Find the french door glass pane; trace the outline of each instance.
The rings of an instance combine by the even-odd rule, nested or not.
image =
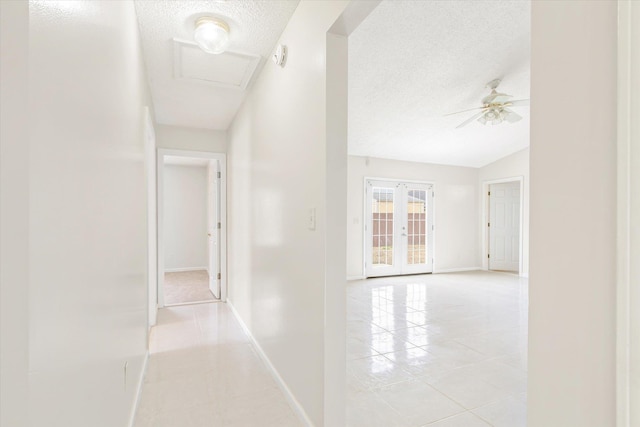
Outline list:
[[[407,264],[425,264],[427,257],[426,249],[427,237],[427,226],[426,209],[427,191],[418,189],[408,189],[407,194],[407,222],[408,226],[407,237]]]
[[[385,188],[373,187],[372,209],[373,221],[373,265],[393,265],[393,248],[394,222],[393,218],[394,208],[394,190],[389,188]]]

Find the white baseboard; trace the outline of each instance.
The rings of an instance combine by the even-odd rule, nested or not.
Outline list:
[[[208,268],[206,267],[185,267],[183,268],[176,268],[168,269],[170,268],[165,268],[165,273],[178,272],[197,271],[208,270]]]
[[[242,328],[249,338],[259,356],[265,364],[296,414],[302,423],[307,427],[315,427],[302,406],[295,397],[285,382],[279,374],[264,351],[240,316],[230,300],[227,299],[226,303],[240,324]]]
[[[130,415],[129,427],[134,427],[135,418],[138,408],[139,404],[145,377],[146,375],[147,368],[149,356],[149,351],[147,350],[144,356],[141,372],[139,377],[138,382],[136,389],[135,401]]]
[[[434,269],[433,274],[447,273],[465,272],[470,271],[479,271],[483,269],[480,267],[465,267],[467,268],[462,268],[442,269]]]
[[[347,281],[358,280],[364,280],[365,278],[365,276],[361,275],[359,276],[347,276]]]

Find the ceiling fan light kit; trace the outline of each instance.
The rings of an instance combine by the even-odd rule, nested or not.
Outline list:
[[[216,54],[223,53],[227,48],[229,44],[229,37],[230,29],[228,24],[221,19],[210,16],[199,17],[195,22],[194,39],[200,48],[207,53]]]
[[[484,125],[490,124],[495,125],[505,122],[512,123],[519,122],[523,117],[506,107],[517,107],[529,105],[529,99],[511,101],[512,96],[502,93],[497,92],[497,88],[502,79],[494,79],[486,85],[491,89],[491,93],[482,99],[482,107],[471,109],[449,114],[448,115],[477,110],[482,110],[460,124],[455,128],[460,128],[465,126],[475,120]]]

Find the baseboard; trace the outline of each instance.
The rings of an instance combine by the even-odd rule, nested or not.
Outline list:
[[[347,281],[358,280],[364,280],[365,278],[365,276],[361,275],[357,276],[347,276]]]
[[[129,427],[134,427],[135,419],[139,404],[145,377],[146,375],[147,368],[149,357],[149,352],[148,349],[145,353],[142,366],[141,372],[138,381],[135,398],[134,404],[130,416]]]
[[[252,344],[259,356],[265,364],[289,403],[300,420],[306,427],[315,427],[302,406],[295,397],[275,368],[268,357],[247,326],[229,299],[228,298],[226,304],[227,304],[245,332],[249,338]]]
[[[433,274],[448,273],[464,272],[471,271],[479,271],[483,269],[480,267],[467,267],[465,268],[460,268],[444,269],[440,269],[434,270]]]
[[[185,267],[183,268],[176,268],[168,269],[170,268],[165,268],[165,273],[179,272],[196,271],[200,271],[204,270],[206,271],[209,269],[206,267]]]

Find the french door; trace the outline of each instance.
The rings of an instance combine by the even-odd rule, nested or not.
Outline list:
[[[396,181],[370,180],[366,179],[366,218],[365,225],[366,245],[365,276],[370,277],[426,273],[433,272],[433,189],[431,184]]]

